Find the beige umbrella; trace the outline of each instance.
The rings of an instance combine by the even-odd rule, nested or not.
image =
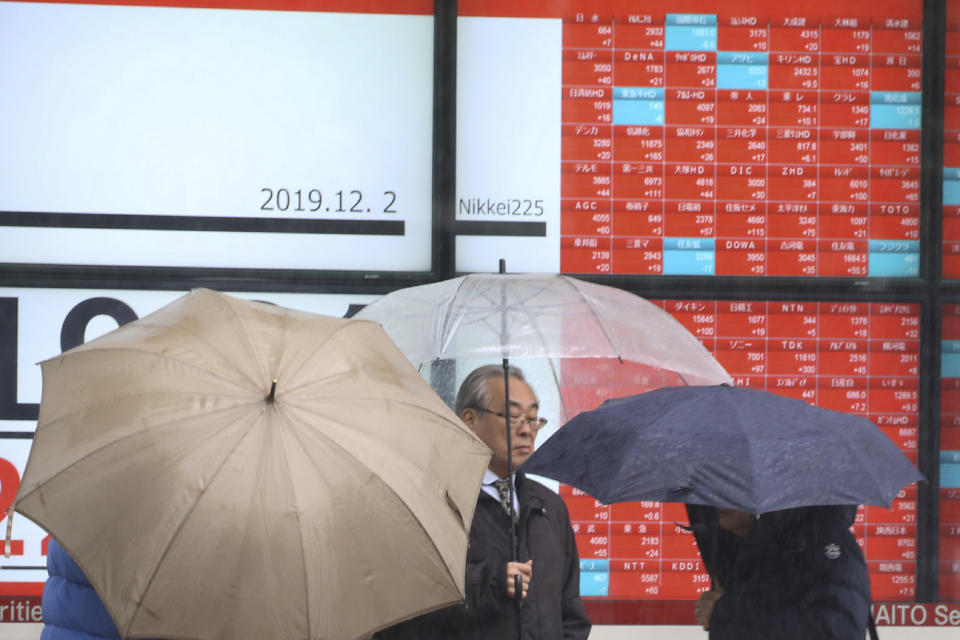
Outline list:
[[[99,593],[122,636],[210,639],[355,639],[400,620],[462,600],[467,536],[489,450],[458,420],[375,323],[315,315],[238,299],[208,290],[196,290],[154,313],[43,363],[43,388],[39,423],[14,508],[48,530],[77,561]]]

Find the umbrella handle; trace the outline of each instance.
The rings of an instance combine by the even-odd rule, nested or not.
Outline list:
[[[514,604],[517,610],[519,611],[522,605],[523,596],[522,591],[522,579],[519,574],[514,576]]]
[[[6,534],[4,542],[4,557],[10,558],[12,551],[11,547],[12,531],[12,523],[15,507],[15,501],[11,506],[7,514],[7,520]]]

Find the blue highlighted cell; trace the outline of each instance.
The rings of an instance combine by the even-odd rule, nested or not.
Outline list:
[[[872,105],[899,105],[903,106],[912,105],[920,105],[922,101],[921,92],[871,92],[870,101]]]
[[[941,353],[941,378],[960,378],[960,353]]]
[[[663,250],[663,273],[667,275],[714,275],[715,267],[715,253],[711,251]]]
[[[960,463],[949,463],[947,464],[941,463],[940,468],[940,487],[943,489],[953,489],[960,488]]]
[[[872,92],[870,98],[871,105],[870,112],[870,127],[874,129],[920,129],[921,123],[921,92]]]
[[[614,87],[613,92],[613,125],[639,125],[656,126],[663,125],[665,120],[665,92],[664,88],[640,87]]]
[[[633,125],[662,126],[665,121],[665,102],[661,100],[622,100],[614,99],[612,117],[614,125]]]
[[[919,254],[919,241],[913,240],[883,240],[875,239],[868,242],[868,251],[871,253],[902,253]]]
[[[665,51],[692,51],[696,52],[707,51],[717,51],[717,26],[672,26],[668,24],[665,28]]]
[[[960,354],[954,353],[941,353],[941,378],[956,378],[960,377]]]
[[[941,352],[946,353],[951,353],[960,354],[960,340],[941,340]],[[944,376],[947,377],[960,377],[960,376]]]
[[[667,275],[713,275],[715,271],[715,240],[711,238],[700,238],[668,237],[663,239],[663,273]]]
[[[754,52],[718,51],[716,55],[717,65],[724,65],[768,66],[769,55],[764,52]]]
[[[582,572],[580,576],[580,592],[582,596],[607,597],[609,592],[609,573],[586,572]]]
[[[605,560],[588,560],[580,559],[580,566],[581,571],[580,578],[580,591],[582,596],[599,596],[601,597],[609,595],[609,561]]]
[[[665,101],[665,88],[647,87],[613,87],[613,100],[642,100]]]
[[[919,277],[919,253],[899,253],[869,252],[868,257],[868,277]]]
[[[597,559],[580,559],[580,571],[605,572],[609,572],[609,560]]]
[[[663,239],[663,250],[669,250],[692,251],[702,251],[707,250],[712,252],[715,248],[715,239],[711,238],[687,237],[667,237]]]
[[[736,64],[717,64],[717,88],[722,89],[731,89],[764,90],[768,88],[768,66],[754,65],[747,66]]]
[[[943,194],[942,205],[960,205],[960,178],[951,179],[947,179],[948,171],[953,171],[955,170],[944,169]]]
[[[670,26],[717,26],[719,17],[715,14],[697,14],[675,13],[667,13],[665,17],[665,25]]]
[[[875,129],[921,129],[921,106],[913,104],[900,105],[886,104],[872,104],[870,110],[870,128]]]

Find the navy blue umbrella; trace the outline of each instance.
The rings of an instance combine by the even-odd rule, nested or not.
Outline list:
[[[866,418],[816,407],[805,402],[758,390],[721,385],[664,388],[633,396],[606,401],[596,409],[578,414],[535,451],[521,470],[551,478],[582,490],[606,504],[640,500],[671,501],[738,509],[754,514],[802,506],[838,504],[870,504],[888,507],[903,487],[924,477],[879,427]]]

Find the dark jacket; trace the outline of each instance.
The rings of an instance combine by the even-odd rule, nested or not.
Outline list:
[[[521,612],[524,640],[577,640],[587,638],[591,627],[579,594],[579,559],[566,505],[557,494],[517,472],[515,485],[520,506],[520,517],[518,525],[519,561],[533,560],[532,579]],[[381,632],[376,637],[386,640],[439,639],[508,640],[517,637],[517,611],[506,595],[506,564],[512,558],[509,518],[499,502],[485,493],[481,493],[471,527],[466,570],[466,598],[464,603],[424,615]]]
[[[688,505],[687,509],[704,563],[714,582],[714,587],[725,592],[715,603],[709,624],[709,640],[743,640],[775,638],[782,640],[864,640],[870,604],[869,576],[862,552],[849,529],[857,512],[855,507],[805,507],[763,514],[746,536],[741,538],[719,529],[713,508]]]

